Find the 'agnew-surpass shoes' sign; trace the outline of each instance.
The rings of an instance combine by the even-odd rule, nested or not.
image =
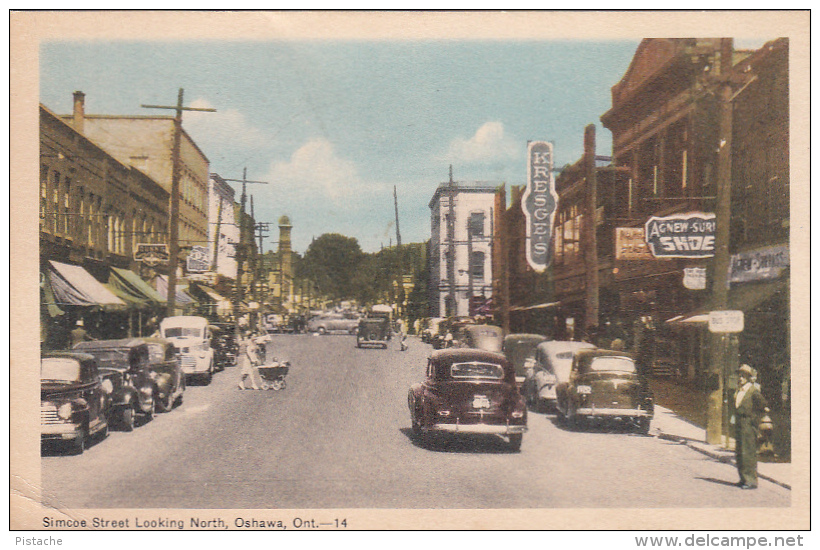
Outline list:
[[[531,268],[537,272],[543,272],[550,263],[551,249],[551,236],[554,217],[557,208],[558,196],[555,190],[553,175],[553,147],[551,143],[543,141],[533,141],[528,143],[528,169],[527,186],[522,199],[522,209],[526,219],[526,258]]]
[[[715,213],[689,213],[679,214],[663,217],[650,217],[645,226],[646,242],[655,258],[701,258],[714,256],[715,250],[715,232],[716,228]]]

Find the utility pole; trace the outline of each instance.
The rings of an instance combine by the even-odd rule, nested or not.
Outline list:
[[[467,264],[468,286],[468,316],[473,316],[474,314],[473,308],[474,294],[474,283],[472,266],[473,244],[473,234],[469,217],[467,223],[467,255],[468,259]]]
[[[180,156],[182,125],[182,111],[193,111],[216,112],[216,109],[208,108],[201,108],[183,107],[183,97],[184,91],[181,87],[178,92],[178,101],[176,106],[140,105],[144,108],[169,109],[175,109],[173,142],[172,151],[172,177],[170,197],[169,228],[169,268],[167,298],[167,316],[174,316],[176,304],[176,290],[179,249],[179,191],[180,169]]]
[[[586,182],[585,188],[586,194],[586,208],[585,221],[586,235],[584,239],[584,254],[586,273],[586,294],[585,329],[598,326],[599,320],[599,278],[598,267],[596,213],[597,209],[597,175],[595,161],[596,139],[596,132],[594,124],[590,124],[585,128],[584,141],[584,167]]]
[[[247,198],[246,186],[250,183],[266,184],[269,182],[247,180],[247,168],[243,168],[243,179],[224,179],[224,181],[242,182],[242,190],[240,202],[240,218],[239,223],[240,237],[240,241],[236,249],[237,272],[234,289],[234,293],[233,312],[236,325],[235,329],[238,340],[240,336],[239,321],[239,305],[244,297],[244,288],[242,284],[245,257],[247,244],[246,239],[247,233],[245,225],[245,206]]]
[[[712,310],[725,310],[728,302],[728,271],[730,259],[729,250],[731,210],[732,157],[733,89],[729,77],[732,66],[733,42],[732,38],[722,38],[721,42],[720,57],[720,83],[718,88],[719,114],[717,172],[716,228],[711,292]],[[710,333],[710,356],[708,384],[706,441],[710,444],[722,444],[723,431],[725,370],[730,359],[727,342],[729,335],[722,333]]]
[[[397,302],[398,300],[397,315],[402,317],[405,298],[405,295],[403,281],[403,268],[404,268],[402,259],[401,238],[399,223],[399,216],[397,198],[397,190],[394,184],[394,203],[396,226],[397,245],[396,252],[397,256],[398,278],[399,285]]]
[[[218,200],[219,200],[214,242],[215,245],[214,248],[212,267],[213,272],[217,273],[218,263],[219,247],[221,224],[222,213],[223,207],[223,201],[221,196],[218,196]]]

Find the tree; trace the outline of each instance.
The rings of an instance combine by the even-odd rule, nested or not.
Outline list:
[[[355,288],[362,283],[360,272],[366,257],[356,239],[333,233],[321,235],[312,242],[305,253],[304,257],[298,265],[298,277],[312,281],[319,293],[335,301],[345,300],[356,296],[360,289]]]

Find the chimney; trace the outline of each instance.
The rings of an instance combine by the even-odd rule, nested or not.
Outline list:
[[[84,102],[85,94],[80,91],[75,91],[73,95],[74,99],[73,114],[73,126],[78,133],[82,134],[84,130]]]

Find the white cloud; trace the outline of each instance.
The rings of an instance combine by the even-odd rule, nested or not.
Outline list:
[[[457,138],[452,141],[446,154],[444,160],[455,162],[486,164],[504,160],[515,159],[520,155],[520,143],[506,135],[503,123],[499,122],[485,122],[470,139]]]
[[[246,147],[255,147],[265,142],[266,138],[263,132],[249,123],[244,115],[236,109],[219,109],[215,112],[185,111],[183,115],[184,127],[193,137],[202,136],[202,141],[209,143],[229,143]],[[199,108],[215,108],[208,100],[200,98],[190,103],[190,107]]]
[[[272,162],[267,178],[279,189],[293,189],[306,196],[329,198],[335,200],[348,198],[363,187],[359,177],[355,163],[338,156],[332,143],[324,138],[312,138],[293,153],[289,161]]]

